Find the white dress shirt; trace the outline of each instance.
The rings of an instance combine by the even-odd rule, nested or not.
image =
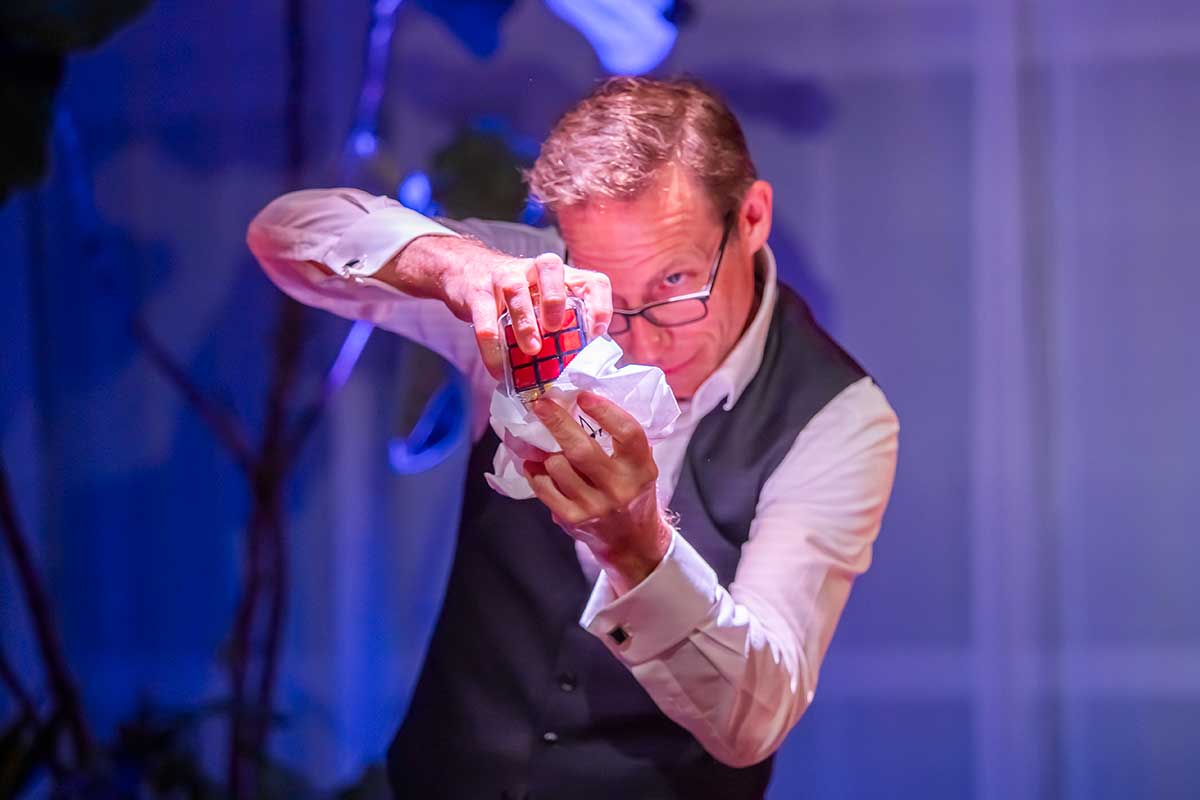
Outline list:
[[[674,535],[664,559],[644,581],[620,597],[584,546],[577,544],[582,569],[595,581],[580,623],[624,663],[664,713],[691,732],[713,757],[734,767],[754,764],[773,753],[813,699],[820,667],[855,577],[866,571],[891,489],[897,453],[898,421],[882,393],[868,377],[843,390],[807,424],[763,487],[732,585],[721,586],[714,571],[688,543],[686,528]],[[488,401],[497,384],[482,365],[471,328],[438,302],[412,298],[371,276],[417,235],[455,233],[391,200],[350,189],[296,191],[272,201],[249,225],[248,244],[270,278],[295,299],[351,319],[363,319],[436,350],[466,375],[474,393],[472,433],[477,440],[486,428]],[[731,409],[758,369],[777,294],[775,261],[768,247],[759,256],[766,275],[762,299],[753,321],[727,358],[682,407],[674,433],[654,447],[661,498],[670,498],[678,479],[687,447],[697,423],[720,403]],[[629,635],[620,645],[606,634],[619,626]]]

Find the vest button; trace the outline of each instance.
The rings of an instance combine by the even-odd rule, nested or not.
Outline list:
[[[549,744],[556,744],[559,740],[559,736],[556,732],[552,731],[547,731],[542,734],[543,741]]]
[[[558,676],[559,688],[564,692],[572,692],[578,687],[578,681],[577,677],[574,673],[564,672]]]

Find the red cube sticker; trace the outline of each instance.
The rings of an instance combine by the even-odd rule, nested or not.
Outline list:
[[[513,381],[516,389],[519,391],[535,388],[537,384],[534,374],[534,367],[532,365],[513,369]]]
[[[525,353],[517,347],[510,347],[510,359],[514,367],[532,363],[532,357]]]
[[[538,380],[544,383],[552,381],[560,375],[561,369],[558,359],[556,358],[543,361],[537,363]]]
[[[579,350],[581,346],[580,332],[577,330],[562,333],[558,336],[558,340],[560,352],[566,353],[572,351]]]
[[[507,381],[509,394],[520,397],[525,403],[537,396],[552,383],[559,378],[566,367],[587,343],[586,333],[581,329],[583,302],[574,298],[568,298],[568,307],[565,312],[562,327],[556,331],[541,331],[542,343],[538,353],[531,356],[521,351],[517,344],[517,339],[506,312],[502,317],[508,360]]]

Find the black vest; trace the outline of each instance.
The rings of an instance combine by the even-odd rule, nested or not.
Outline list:
[[[586,800],[593,798],[671,798],[737,800],[764,796],[773,759],[740,770],[716,762],[687,731],[664,716],[623,664],[577,623],[590,591],[569,536],[556,526],[538,500],[514,501],[492,491],[483,480],[499,442],[491,432],[473,449],[453,569],[441,613],[407,717],[388,751],[389,776],[398,798],[512,798]],[[732,581],[762,487],[808,422],[836,395],[866,374],[815,322],[803,301],[781,284],[760,368],[732,410],[716,409],[702,419],[691,438],[670,508],[678,514],[681,534],[713,567],[725,587]]]

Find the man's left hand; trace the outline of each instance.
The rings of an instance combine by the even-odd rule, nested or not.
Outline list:
[[[645,432],[634,417],[603,397],[585,392],[578,394],[577,403],[613,440],[613,453],[609,456],[588,432],[558,404],[545,398],[534,403],[534,412],[560,445],[563,452],[525,461],[525,473],[536,496],[551,511],[555,522],[573,537],[587,545],[607,573],[619,595],[633,588],[652,572],[665,556],[673,532],[659,508],[656,492],[658,472]]]

